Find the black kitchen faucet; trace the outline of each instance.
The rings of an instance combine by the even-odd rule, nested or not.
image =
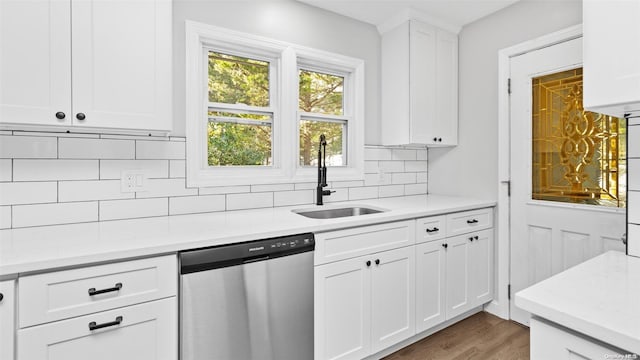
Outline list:
[[[321,134],[320,136],[318,152],[318,181],[316,191],[316,196],[317,198],[316,205],[323,205],[323,196],[328,196],[335,191],[326,190],[322,189],[327,186],[326,179],[327,172],[326,161],[326,146],[327,144],[325,135]]]

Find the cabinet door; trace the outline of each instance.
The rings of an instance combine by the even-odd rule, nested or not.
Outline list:
[[[71,45],[70,1],[50,0],[33,1],[11,0],[2,0],[0,6],[0,123],[51,125],[69,125],[71,121]],[[58,112],[65,114],[63,119],[55,118]]]
[[[371,319],[372,353],[375,353],[414,335],[415,331],[415,255],[413,247],[406,247],[370,255],[372,260],[371,291]]]
[[[0,300],[0,359],[4,359],[9,360],[14,359],[14,346],[15,324],[15,280],[0,281],[0,293],[2,297]]]
[[[433,123],[436,118],[437,90],[436,85],[436,28],[427,24],[417,21],[410,21],[410,48],[409,52],[410,62],[410,77],[409,81],[410,89],[410,142],[422,144],[433,143],[431,137],[438,136],[434,133]]]
[[[371,344],[370,322],[371,306],[371,266],[366,265],[367,258],[361,257],[318,266],[314,270],[314,345],[315,359],[361,359],[370,354]]]
[[[640,50],[637,46],[640,42],[640,25],[637,20],[640,13],[640,1],[583,1],[583,46],[584,84],[583,103],[585,109],[613,116],[622,117],[625,112],[640,111]],[[617,56],[611,54],[622,54]]]
[[[446,249],[446,318],[450,319],[465,312],[471,308],[470,287],[470,281],[469,277],[470,271],[470,246],[471,242],[466,235],[463,235],[445,239]]]
[[[442,240],[417,245],[415,248],[416,260],[416,332],[419,333],[428,329],[444,321],[445,319],[445,300],[446,302],[445,290],[446,254]]]
[[[18,360],[44,359],[51,360],[83,360],[89,358],[93,360],[125,359],[148,360],[177,360],[177,307],[175,297],[141,304],[32,327],[18,330]],[[103,328],[89,330],[92,322],[101,325],[114,324]],[[121,319],[120,324],[115,324],[116,319]]]
[[[75,125],[91,127],[157,130],[171,130],[171,41],[171,2],[166,0],[108,1],[96,0],[76,1],[72,2],[73,19],[72,47],[73,65],[73,121]],[[85,115],[84,121],[77,118],[80,112]]]
[[[458,39],[456,35],[440,29],[438,29],[436,35],[436,92],[435,115],[432,121],[432,131],[433,135],[438,137],[437,145],[441,146],[445,146],[457,145],[458,107]]]
[[[468,236],[474,236],[469,249],[471,298],[472,307],[483,304],[491,300],[493,296],[493,230],[485,230],[477,233],[473,233]]]

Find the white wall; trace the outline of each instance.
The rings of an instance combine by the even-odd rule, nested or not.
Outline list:
[[[185,41],[184,20],[191,20],[254,34],[337,53],[365,60],[365,144],[380,144],[379,98],[380,86],[379,76],[380,68],[379,63],[380,41],[378,33],[374,26],[291,0],[173,0],[174,102],[174,136],[184,136],[185,132],[185,56]]]
[[[429,193],[471,196],[497,200],[498,164],[498,96],[497,92],[498,80],[498,50],[505,48],[582,22],[582,1],[541,1],[524,0],[466,26],[459,35],[459,146],[451,149],[429,149]]]

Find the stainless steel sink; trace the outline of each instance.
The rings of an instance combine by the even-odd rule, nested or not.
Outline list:
[[[344,217],[356,216],[379,213],[386,211],[387,210],[368,207],[356,206],[351,207],[333,208],[319,210],[315,209],[302,209],[292,210],[293,212],[298,214],[309,218],[320,219],[328,219]]]

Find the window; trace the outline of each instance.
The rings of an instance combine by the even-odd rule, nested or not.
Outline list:
[[[585,111],[582,104],[582,67],[539,77],[533,79],[532,128],[533,137],[532,152],[532,199],[550,201],[624,208],[626,201],[626,120],[596,113]]]
[[[363,124],[364,106],[364,61],[339,55],[198,23],[187,21],[186,29],[187,37],[186,51],[187,73],[186,105],[187,155],[187,186],[216,186],[315,181],[319,138],[322,133],[327,137],[327,165],[331,167],[330,181],[363,179],[364,128]]]

